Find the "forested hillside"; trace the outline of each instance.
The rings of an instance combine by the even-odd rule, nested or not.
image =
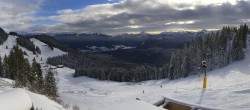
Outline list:
[[[4,43],[2,42],[5,42],[7,39],[8,35],[1,27],[0,29],[0,45]]]
[[[54,65],[60,65],[62,64],[68,67],[76,69],[75,70],[75,74],[72,76],[76,77],[83,76],[87,76],[92,78],[96,78],[102,80],[106,80],[123,81],[128,81],[132,82],[133,81],[141,81],[151,79],[160,79],[164,77],[162,72],[157,70],[159,69],[158,68],[146,65],[141,65],[123,62],[115,59],[109,56],[105,55],[88,54],[84,53],[70,53],[67,55],[59,56],[51,58],[48,58],[48,63]]]
[[[55,100],[57,99],[57,88],[55,82],[54,73],[53,75],[52,70],[48,69],[49,70],[44,72],[47,74],[43,78],[43,73],[41,65],[36,61],[35,56],[38,57],[41,53],[41,52],[40,48],[33,43],[30,39],[30,37],[27,37],[21,36],[14,32],[10,32],[9,35],[1,28],[0,29],[1,46],[0,65],[0,77],[5,78],[11,79],[15,81],[14,86],[17,87],[22,88],[26,88],[31,91],[36,93],[43,94]],[[31,56],[34,56],[33,61],[29,60]]]
[[[242,25],[238,28],[234,27],[225,27],[223,28],[219,31],[209,34],[204,38],[199,37],[199,36],[194,39],[189,46],[185,46],[184,49],[179,50],[173,53],[172,54],[170,62],[168,66],[167,65],[169,73],[168,75],[169,79],[176,79],[182,77],[186,77],[190,75],[194,72],[196,72],[198,67],[201,67],[201,63],[203,60],[208,62],[207,63],[207,69],[208,71],[223,67],[231,63],[244,59],[244,50],[246,47],[246,43],[248,30],[248,26],[246,25]]]
[[[39,40],[45,43],[46,44],[53,50],[54,47],[60,49],[64,51],[69,51],[69,49],[64,46],[52,37],[48,35],[44,34],[40,34],[42,35],[32,35],[28,37],[39,39],[37,40]]]
[[[159,68],[145,64],[137,64],[125,63],[111,58],[107,56],[86,54],[71,54],[56,57],[48,59],[48,63],[54,65],[64,65],[76,69],[74,77],[81,76],[86,76],[103,80],[126,81],[140,81],[166,78],[173,79],[177,79],[182,77],[186,77],[193,74],[195,72],[197,72],[197,68],[200,67],[203,60],[207,61],[208,68],[207,69],[208,71],[219,68],[223,67],[231,63],[244,59],[244,48],[246,48],[246,40],[248,29],[248,25],[242,25],[238,28],[234,27],[225,27],[220,30],[207,35],[205,37],[197,36],[189,45],[185,45],[183,49],[180,49],[172,53],[171,59],[169,63],[164,65]]]
[[[20,88],[24,87],[36,93],[44,94],[52,98],[52,99],[56,99],[57,95],[56,92],[57,92],[55,83],[55,79],[53,75],[50,70],[46,71],[48,72],[44,79],[43,76],[41,66],[39,63],[38,64],[34,58],[32,63],[31,66],[27,58],[24,58],[24,53],[18,46],[14,46],[12,50],[10,52],[9,56],[5,55],[6,56],[2,59],[0,56],[0,77],[6,78],[10,79],[15,80],[15,87],[20,87]]]

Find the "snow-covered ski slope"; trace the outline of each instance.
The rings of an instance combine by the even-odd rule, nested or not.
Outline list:
[[[65,102],[74,105],[78,105],[83,110],[99,110],[104,109],[117,110],[112,108],[117,108],[117,105],[121,105],[120,108],[129,109],[134,107],[130,106],[122,106],[124,105],[128,105],[137,98],[139,98],[143,101],[150,103],[154,103],[159,100],[163,97],[167,97],[185,102],[207,106],[219,108],[229,110],[227,109],[236,110],[250,110],[250,53],[248,52],[250,48],[246,49],[246,56],[244,60],[236,62],[223,68],[209,72],[207,74],[207,89],[202,89],[203,75],[199,79],[198,75],[189,76],[188,78],[183,78],[175,80],[169,80],[165,79],[161,80],[155,80],[147,81],[135,84],[129,83],[121,83],[109,81],[101,81],[94,79],[83,77],[73,78],[72,75],[75,71],[73,69],[65,68],[61,68],[57,69],[58,73],[58,77],[59,81],[58,84],[60,96]],[[145,93],[143,95],[143,89]],[[160,87],[162,84],[162,88]]]

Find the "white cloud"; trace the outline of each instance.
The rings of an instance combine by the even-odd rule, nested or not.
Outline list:
[[[245,23],[250,23],[250,19],[243,19],[241,20]]]
[[[197,5],[202,5],[217,4],[226,3],[227,2],[232,4],[236,4],[237,0],[167,0],[169,4],[174,5],[182,4]],[[163,2],[164,1],[166,0],[159,0]]]
[[[175,22],[170,22],[164,24],[166,25],[183,25],[188,24],[192,24],[196,21],[179,21]]]
[[[57,13],[60,14],[73,14],[71,13],[77,12],[71,9],[65,9],[63,10],[58,10]]]
[[[129,25],[131,26],[126,26],[133,29],[137,29],[143,27],[139,25]]]
[[[42,0],[0,0],[0,21],[0,27],[2,27],[5,29],[12,31],[26,30],[29,31],[28,28],[33,25],[32,23],[35,18],[33,15],[36,11],[40,9],[40,2],[41,4]]]

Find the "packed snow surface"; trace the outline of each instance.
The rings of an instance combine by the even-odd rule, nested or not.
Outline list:
[[[30,100],[31,99],[33,104],[35,108],[35,109],[44,110],[66,110],[61,106],[63,105],[60,105],[54,101],[53,101],[47,97],[43,95],[38,94],[28,91],[25,92],[30,96]]]
[[[65,110],[61,105],[43,95],[37,94],[24,89],[18,88],[13,88],[13,83],[14,81],[9,79],[3,78],[0,77],[0,110],[29,110],[32,106],[33,105],[35,109],[42,110]]]
[[[75,70],[68,68],[58,68],[58,84],[60,97],[67,103],[74,105],[78,105],[82,110],[98,110],[108,108],[119,105],[125,103],[129,104],[129,103],[137,98],[139,98],[143,101],[150,103],[154,103],[159,100],[164,96],[185,102],[196,104],[224,109],[230,109],[234,110],[238,109],[243,110],[250,110],[250,54],[246,48],[246,56],[244,60],[236,62],[223,68],[208,72],[207,75],[207,89],[202,89],[203,77],[203,73],[201,78],[196,75],[190,76],[187,78],[183,78],[175,80],[169,80],[165,79],[161,80],[154,80],[137,83],[136,84],[130,83],[121,83],[109,81],[101,81],[94,79],[83,77],[73,78],[72,76]],[[143,95],[143,89],[145,93]]]
[[[3,110],[29,110],[32,106],[32,102],[30,98],[26,92],[24,91],[26,90],[18,89],[10,89],[5,91],[0,94],[0,109]]]
[[[103,110],[163,110],[165,109],[161,108],[151,105],[153,104],[146,103],[142,101],[134,100],[127,102],[122,102],[124,103],[113,105],[115,106],[110,106],[106,108],[102,109]]]

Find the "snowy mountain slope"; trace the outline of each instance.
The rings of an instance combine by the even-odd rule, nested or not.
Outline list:
[[[27,100],[31,100],[35,108],[41,108],[44,110],[64,110],[64,108],[60,105],[53,101],[47,98],[46,96],[33,93],[29,91],[22,89],[13,89],[12,85],[13,81],[8,79],[2,78],[0,78],[0,94],[1,100],[3,96],[4,97],[8,96],[9,94],[14,97],[6,97],[10,100],[16,99],[17,98],[22,100],[23,98],[23,102],[19,100],[19,102],[17,99],[17,103],[13,103],[13,104],[6,101],[5,104],[0,102],[0,110],[27,110],[19,107],[23,107],[18,105],[24,105],[29,103],[30,101]],[[56,48],[53,49],[53,50],[49,48],[46,44],[34,38],[31,39],[31,40],[34,44],[40,48],[41,52],[41,54],[36,55],[32,52],[21,46],[18,47],[20,48],[28,54],[24,56],[30,61],[31,64],[33,58],[36,58],[36,62],[37,61],[42,64],[45,65],[47,58],[50,57],[61,55],[65,54],[66,53]],[[7,40],[1,45],[0,46],[0,54],[2,58],[6,55],[9,55],[10,52],[13,47],[13,46],[17,45],[16,38],[18,37],[16,36],[9,35]],[[16,107],[16,109],[6,109],[3,107],[7,107],[4,105],[15,105]],[[22,93],[24,90],[27,97],[28,95],[29,97],[30,98],[24,97],[24,98],[21,96],[26,96],[24,95],[19,96],[21,95],[19,93]],[[18,92],[18,94],[17,94],[11,91],[22,91],[22,92]],[[8,48],[5,47],[7,46]]]
[[[27,57],[26,55],[25,58],[28,58],[31,63],[32,61],[32,59],[35,58],[37,62],[42,63],[46,63],[47,59],[47,58],[55,56],[57,56],[65,54],[66,53],[56,48],[55,47],[52,51],[52,49],[48,47],[48,45],[34,38],[31,38],[33,39],[29,39],[34,43],[34,45],[39,47],[41,51],[41,54],[36,54],[38,55],[32,54],[34,53],[21,46],[19,46],[21,49],[27,53]],[[17,45],[16,38],[18,37],[16,36],[9,35],[7,40],[1,45],[0,46],[0,54],[2,58],[6,55],[9,55],[10,52],[13,47],[13,46]],[[6,45],[9,48],[7,49],[6,50]]]
[[[46,59],[50,57],[59,56],[65,54],[67,54],[61,50],[57,48],[54,48],[52,51],[49,46],[48,48],[48,45],[34,38],[31,38],[33,39],[29,39],[34,43],[34,45],[39,47],[41,51],[41,56],[40,54],[38,58],[42,58],[43,60],[42,62],[44,63],[48,60]],[[40,59],[37,59],[38,62]]]
[[[0,54],[2,58],[6,55],[4,54],[8,55],[9,55],[9,54],[11,50],[11,47],[12,49],[14,45],[15,46],[17,44],[16,39],[18,37],[10,35],[9,35],[7,40],[1,45],[0,46]],[[7,50],[6,48],[7,45]]]
[[[224,109],[229,109],[236,110],[234,109],[246,110],[250,110],[250,55],[249,51],[250,49],[249,46],[245,51],[246,56],[244,60],[236,62],[225,67],[217,70],[212,71],[207,73],[208,82],[207,83],[207,89],[202,89],[203,76],[199,78],[198,75],[194,75],[187,78],[183,78],[176,80],[155,80],[138,83],[134,85],[131,83],[120,83],[109,81],[101,81],[85,77],[72,78],[74,71],[75,70],[67,68],[61,68],[57,69],[59,82],[58,81],[59,92],[60,96],[64,101],[73,105],[76,104],[84,110],[96,110],[102,108],[109,108],[118,105],[135,100],[137,98],[150,103],[154,103],[163,97],[168,97],[174,99],[196,104],[213,107]],[[249,41],[247,45],[250,45]],[[145,92],[143,95],[143,89]],[[162,84],[162,88],[160,87]]]

